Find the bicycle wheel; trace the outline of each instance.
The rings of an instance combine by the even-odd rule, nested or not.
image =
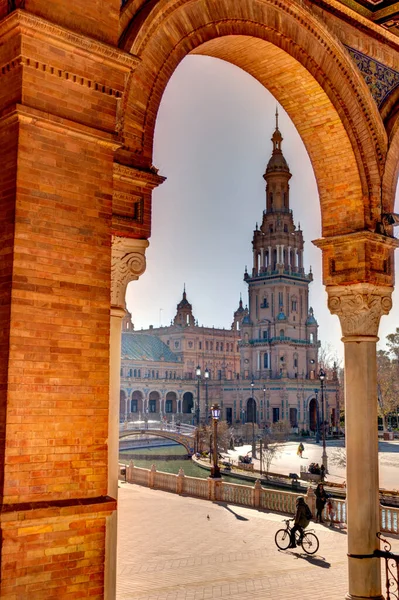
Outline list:
[[[310,555],[311,555],[316,553],[319,547],[319,541],[316,535],[310,532],[306,533],[304,533],[302,540],[302,547],[305,552]]]
[[[278,548],[282,550],[286,550],[288,547],[290,543],[290,535],[287,529],[281,529],[276,532],[275,537],[275,542]]]

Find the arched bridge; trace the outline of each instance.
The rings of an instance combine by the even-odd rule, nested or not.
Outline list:
[[[138,422],[133,422],[121,423],[120,425],[119,440],[136,435],[150,434],[152,436],[159,437],[172,440],[184,446],[191,457],[194,453],[194,444],[196,428],[190,425],[162,424],[162,423],[149,421],[148,423]]]

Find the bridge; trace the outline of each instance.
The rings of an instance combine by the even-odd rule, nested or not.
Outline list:
[[[150,421],[146,422],[142,421],[138,421],[134,422],[126,422],[120,424],[119,433],[119,438],[120,440],[128,437],[140,435],[149,435],[172,440],[182,445],[186,448],[188,454],[192,456],[195,450],[194,445],[196,430],[197,430],[195,426],[185,424],[177,425],[174,423],[169,423],[165,424],[157,421]]]

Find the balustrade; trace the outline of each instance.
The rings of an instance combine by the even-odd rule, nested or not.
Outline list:
[[[295,504],[298,493],[260,488],[259,484],[255,487],[229,483],[224,481],[217,482],[217,499],[224,502],[250,507],[259,506],[259,508],[293,515],[295,511]],[[185,476],[183,471],[178,475],[156,471],[154,465],[151,470],[133,466],[132,461],[126,469],[126,478],[127,482],[141,485],[175,493],[183,493],[189,496],[207,499],[211,498],[209,483],[216,487],[216,480],[196,478]],[[387,533],[399,534],[399,507],[391,507],[381,506],[380,513],[380,530]],[[346,524],[347,520],[346,501],[339,499],[334,499],[334,514],[332,521],[337,524]],[[314,496],[313,490],[309,488],[306,499],[313,512]],[[324,515],[326,522],[330,520],[325,508]],[[258,499],[255,494],[259,494]]]

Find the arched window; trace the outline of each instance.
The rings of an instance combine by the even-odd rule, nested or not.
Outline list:
[[[268,369],[269,367],[268,354],[266,353],[264,353],[264,359],[263,363],[264,363],[263,365],[264,369]]]
[[[312,333],[309,334],[309,339],[310,343],[312,343],[313,345],[314,341],[314,334]]]
[[[281,329],[280,332],[280,337],[283,338],[284,336],[284,329]]]

